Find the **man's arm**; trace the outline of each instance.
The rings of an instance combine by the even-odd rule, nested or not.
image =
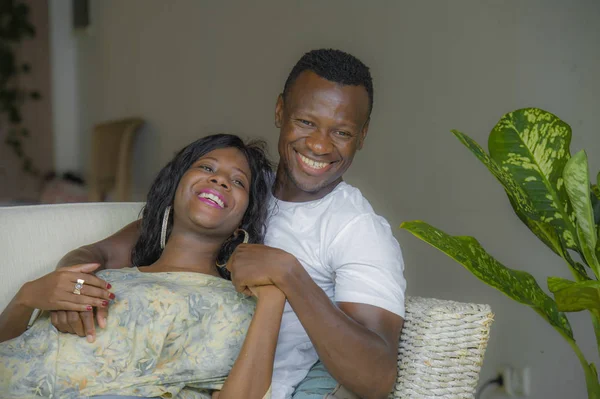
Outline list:
[[[93,263],[101,264],[97,270],[122,268],[131,265],[131,252],[139,237],[140,219],[126,226],[113,235],[95,243],[78,248],[66,254],[57,264],[57,268],[82,264]],[[60,331],[87,337],[90,342],[95,341],[95,326],[93,312],[74,312],[58,311],[51,313],[52,324]],[[108,308],[97,309],[96,318],[101,329],[105,327],[108,314]]]
[[[328,370],[337,381],[361,397],[368,398],[386,398],[392,389],[396,377],[397,363],[397,349],[403,322],[402,317],[378,307],[364,304],[343,302],[336,306],[313,280],[294,256],[279,249],[253,244],[241,244],[234,252],[227,265],[237,290],[248,292],[249,286],[274,284],[284,293],[310,338],[320,358]]]
[[[298,265],[285,268],[287,271],[276,276],[275,283],[285,294],[289,302],[309,336],[321,360],[334,378],[340,383],[361,397],[368,398],[386,398],[393,387],[397,374],[397,348],[404,320],[399,316],[386,310],[371,305],[343,302],[336,306],[316,284],[302,266]]]
[[[83,246],[68,253],[58,262],[57,267],[71,266],[76,264],[97,263],[101,265],[98,270],[107,269],[116,269],[125,267],[131,265],[131,253],[133,248],[139,237],[139,230],[141,223],[140,219],[129,224],[114,234],[102,240],[95,243]]]

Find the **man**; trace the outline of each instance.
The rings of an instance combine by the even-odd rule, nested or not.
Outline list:
[[[392,388],[396,377],[397,347],[404,316],[404,297],[405,283],[400,249],[387,222],[375,214],[359,190],[343,182],[342,176],[351,164],[355,153],[362,148],[368,130],[373,102],[373,87],[369,69],[352,55],[336,50],[314,50],[304,55],[293,68],[276,103],[275,124],[280,130],[278,149],[280,160],[274,185],[265,245],[240,245],[227,264],[237,291],[247,291],[247,287],[274,284],[284,292],[288,300],[282,321],[274,367],[273,398],[291,398],[295,388],[319,359],[337,382],[361,398],[385,398]],[[129,266],[131,249],[138,237],[136,222],[107,239],[71,252],[61,260],[60,265],[97,262],[108,268]],[[58,330],[91,335],[95,333],[92,313],[72,314],[57,312],[52,317]],[[295,398],[322,397],[299,391]],[[102,328],[106,311],[98,311],[98,323]],[[321,365],[314,372],[325,373]]]

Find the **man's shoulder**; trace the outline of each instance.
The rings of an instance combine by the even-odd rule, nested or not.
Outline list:
[[[302,221],[327,230],[332,234],[336,234],[345,226],[361,221],[372,221],[386,225],[386,219],[376,214],[368,200],[364,197],[359,189],[345,182],[341,182],[335,189],[326,196],[319,200],[302,203],[288,203],[282,202],[272,197],[269,205],[271,218],[269,224],[281,218],[291,220],[295,223]]]
[[[343,181],[337,189],[331,194],[334,194],[327,205],[327,209],[323,212],[323,216],[320,220],[321,226],[326,225],[330,237],[334,238],[345,232],[351,231],[353,236],[363,236],[363,232],[376,232],[379,238],[382,234],[387,235],[391,234],[390,226],[386,219],[375,212],[368,200],[364,197],[359,189]]]
[[[362,216],[370,216],[377,217],[370,203],[363,195],[359,189],[347,183],[341,182],[332,194],[330,202],[328,205],[329,210],[328,214],[333,215],[338,214],[345,217],[354,219],[354,218]]]

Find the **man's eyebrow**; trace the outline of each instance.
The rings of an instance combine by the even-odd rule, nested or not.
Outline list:
[[[342,120],[335,120],[333,124],[336,128],[355,130],[360,130],[364,124],[361,125],[351,121],[340,119]],[[308,118],[313,120],[317,120],[321,119],[317,113],[309,109],[305,110],[297,110],[297,112],[291,115],[293,119],[299,119]]]

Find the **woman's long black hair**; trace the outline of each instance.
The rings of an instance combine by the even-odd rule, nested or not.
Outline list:
[[[264,141],[254,141],[247,144],[237,136],[229,134],[215,134],[198,140],[180,150],[170,162],[161,170],[150,188],[145,206],[142,212],[142,220],[140,236],[132,252],[132,263],[137,266],[147,266],[157,261],[161,255],[160,240],[163,216],[167,206],[173,206],[176,190],[180,180],[186,171],[200,158],[212,151],[217,149],[234,147],[240,150],[246,157],[251,170],[251,182],[249,190],[249,200],[248,207],[243,217],[240,227],[249,232],[249,243],[263,243],[266,227],[267,209],[273,170],[272,165],[266,154]],[[243,239],[243,233],[225,242],[218,255],[217,259],[218,263],[225,263],[236,247]],[[168,223],[167,238],[171,233],[173,222],[173,211],[171,211]],[[224,278],[229,278],[228,271],[219,269]]]

